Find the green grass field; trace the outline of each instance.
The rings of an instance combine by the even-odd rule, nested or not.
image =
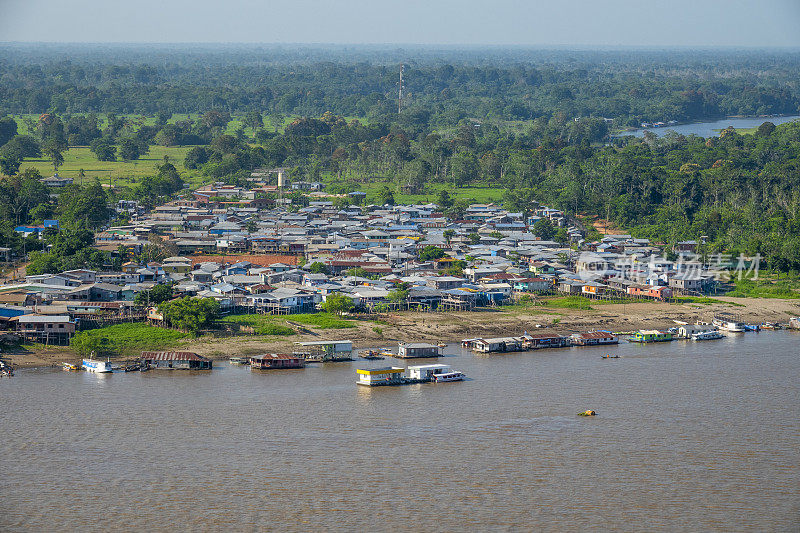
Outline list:
[[[259,335],[279,336],[284,335],[292,335],[296,332],[291,328],[278,322],[274,316],[266,315],[231,315],[221,319],[219,322],[239,325],[253,328],[255,333]]]
[[[735,281],[735,288],[725,295],[735,297],[764,298],[796,299],[800,298],[800,280],[795,276],[783,278],[770,277],[757,280],[747,279],[743,279]]]
[[[188,334],[178,331],[151,326],[143,323],[125,323],[81,332],[76,334],[72,339],[70,345],[77,353],[85,355],[94,350],[97,355],[137,355],[140,350],[155,350],[172,347],[182,339],[187,338]]]
[[[136,161],[114,161],[110,162],[98,161],[96,157],[88,147],[72,147],[64,153],[64,164],[59,167],[58,174],[63,177],[72,177],[76,183],[80,183],[79,172],[83,168],[85,175],[84,184],[96,178],[106,185],[122,186],[134,184],[143,177],[156,174],[155,166],[161,163],[165,155],[169,157],[170,161],[178,170],[187,182],[194,183],[196,173],[189,174],[184,168],[183,163],[186,153],[193,147],[189,146],[172,147],[151,146],[149,152]],[[20,171],[30,168],[35,168],[44,176],[52,176],[54,171],[52,163],[43,157],[35,159],[25,159],[21,166]]]

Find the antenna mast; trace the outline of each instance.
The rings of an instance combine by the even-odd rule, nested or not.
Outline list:
[[[403,78],[404,66],[405,65],[401,64],[400,71],[399,84],[398,107],[398,114],[400,113],[402,108],[403,88]]]

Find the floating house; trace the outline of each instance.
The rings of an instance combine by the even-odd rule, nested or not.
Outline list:
[[[398,347],[398,353],[396,357],[401,358],[420,358],[437,357],[440,355],[438,346],[436,345],[425,343],[400,343]]]
[[[357,369],[358,379],[357,383],[360,385],[369,386],[396,385],[400,385],[404,383],[404,368],[400,367],[384,367],[373,369]]]
[[[434,375],[443,374],[451,372],[451,368],[449,365],[439,364],[430,364],[428,365],[417,365],[408,367],[409,374],[409,378],[421,381],[431,381]]]
[[[482,353],[499,352],[505,352],[522,351],[525,340],[523,337],[502,337],[485,339],[482,338],[469,340],[469,345],[474,351]]]
[[[548,333],[538,333],[530,334],[526,333],[522,336],[523,340],[522,348],[528,350],[533,349],[566,347],[569,346],[569,338],[564,336]]]
[[[212,361],[195,353],[182,351],[178,352],[141,352],[141,362],[143,366],[155,369],[178,369],[203,370],[212,368]]]
[[[582,346],[618,344],[618,337],[609,332],[599,331],[594,331],[590,332],[573,334],[571,338],[573,345]]]
[[[293,355],[272,353],[250,358],[251,369],[293,369],[305,367],[305,359],[301,357]]]
[[[672,341],[673,337],[671,333],[654,330],[640,330],[631,337],[629,339],[630,342],[637,342],[641,343],[658,342]]]
[[[699,333],[703,333],[711,331],[716,331],[716,327],[706,324],[704,325],[700,324],[695,325],[682,325],[677,328],[677,338],[691,339],[693,335]]]
[[[350,360],[352,357],[352,341],[346,340],[340,340],[338,341],[314,341],[297,343],[301,349],[296,355],[302,354],[306,360],[317,361],[333,361]]]

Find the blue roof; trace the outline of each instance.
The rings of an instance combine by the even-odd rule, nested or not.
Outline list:
[[[45,220],[44,219],[43,224],[46,228],[49,227],[60,227],[59,221],[54,219],[50,220]]]

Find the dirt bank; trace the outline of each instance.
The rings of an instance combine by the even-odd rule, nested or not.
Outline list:
[[[213,359],[224,359],[237,355],[253,355],[268,352],[288,352],[293,350],[295,342],[326,339],[335,340],[341,339],[352,340],[356,348],[391,346],[400,341],[457,342],[465,338],[482,336],[486,337],[519,335],[524,331],[551,331],[564,334],[600,329],[624,332],[640,329],[655,329],[673,327],[677,321],[693,323],[699,320],[710,321],[714,314],[720,312],[730,313],[749,323],[760,323],[766,321],[788,322],[789,317],[800,315],[800,300],[720,298],[721,303],[707,304],[674,304],[658,303],[606,304],[591,302],[592,310],[546,308],[548,307],[511,308],[495,311],[448,313],[399,313],[382,316],[379,321],[355,321],[356,327],[343,329],[309,329],[313,333],[281,337],[262,336],[216,338],[208,336],[181,342],[175,349],[192,351]],[[68,347],[53,347],[44,349],[30,350],[4,351],[4,358],[19,367],[49,366],[81,359]]]

